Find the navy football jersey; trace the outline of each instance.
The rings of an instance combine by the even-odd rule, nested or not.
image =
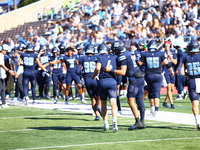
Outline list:
[[[135,55],[136,58],[136,62],[142,72],[145,72],[145,65],[144,63],[141,67],[138,63],[138,59],[139,61],[141,57],[141,53],[145,52],[146,51],[133,50],[135,51],[131,51],[132,55]]]
[[[139,60],[141,56],[141,51],[137,50],[134,50],[130,51],[132,55],[135,55],[137,61],[138,60]]]
[[[183,58],[186,54],[180,49],[178,49],[177,52],[177,65],[175,65],[175,70],[179,70],[180,73],[181,71],[181,66]]]
[[[192,78],[199,78],[200,76],[200,53],[191,55],[186,55],[183,57],[183,61],[182,62],[184,63],[186,71],[187,71],[189,77]]]
[[[93,73],[95,69],[96,65],[96,62],[95,62],[97,58],[97,57],[93,55],[91,56],[86,56],[88,55],[81,57],[80,56],[79,61],[80,64],[83,68],[82,75],[85,77],[90,77]]]
[[[24,71],[28,71],[31,70],[29,71],[35,70],[35,62],[37,57],[38,59],[38,57],[37,53],[28,53],[24,52],[26,53],[22,53],[21,52],[20,57],[23,61]]]
[[[42,65],[48,63],[50,61],[50,57],[53,56],[49,53],[44,53],[46,54],[42,54],[39,59]],[[49,70],[50,68],[50,66],[47,66],[46,69]]]
[[[117,61],[117,66],[127,66],[126,76],[130,77],[134,75],[133,74],[137,72],[138,70],[139,72],[139,69],[136,63],[136,61],[133,56],[129,51],[126,51],[124,52],[118,56]]]
[[[59,64],[54,64],[52,65],[53,69],[53,73],[56,74],[62,74],[62,63],[57,63]],[[52,56],[50,57],[50,61],[56,61],[61,59],[61,57],[60,56],[56,57]]]
[[[61,60],[62,59],[63,59],[66,65],[67,69],[67,73],[76,73],[76,71],[77,63],[76,65],[77,56],[73,54],[72,57],[70,57],[66,55],[62,56]]]
[[[108,67],[112,69],[116,69],[115,70],[117,69],[116,62],[116,60],[117,56],[115,55],[105,54],[107,55],[99,55],[97,59],[97,63],[101,63],[101,67],[99,75],[99,79],[106,78],[115,78],[115,77],[114,73],[110,72],[107,72],[103,71],[104,66],[105,67]]]
[[[147,51],[143,53],[141,53],[141,59],[140,59],[144,64],[145,62],[145,70],[146,74],[161,74],[162,72],[162,63],[166,58],[166,53],[164,52],[162,52],[158,50],[159,51],[155,51],[151,52]]]
[[[80,60],[82,56],[83,57],[86,55],[82,54],[77,54],[77,59]]]

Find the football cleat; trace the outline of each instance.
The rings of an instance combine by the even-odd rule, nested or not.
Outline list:
[[[137,122],[132,126],[127,129],[130,130],[142,129],[142,123],[141,122]]]
[[[171,108],[174,109],[175,109],[175,108],[174,104],[171,104]]]
[[[118,130],[117,122],[113,122],[112,127],[113,125],[113,131],[115,134]]]
[[[197,131],[200,131],[200,124],[198,124],[196,125]]]
[[[153,116],[153,117],[157,117],[158,115],[158,111],[154,111]]]
[[[150,113],[153,117],[154,113],[155,109],[154,111],[155,108],[151,108]]]
[[[120,111],[118,111],[118,116],[122,116],[122,112]]]
[[[50,95],[46,95],[45,99],[46,98],[47,99],[51,99]]]
[[[24,105],[28,105],[29,97],[27,96],[26,95],[23,99]]]
[[[99,115],[98,117],[97,115],[94,120],[95,121],[99,121],[100,119]]]
[[[81,103],[86,104],[87,102],[87,100],[86,102],[83,98],[81,101]]]
[[[183,99],[181,95],[178,95],[176,99],[174,100],[182,100]]]
[[[65,105],[69,105],[69,101],[67,99],[65,102]]]
[[[36,105],[37,103],[34,99],[32,103],[34,105]]]
[[[168,102],[163,102],[163,106],[167,108],[171,108],[170,107],[167,103]]]
[[[23,101],[23,99],[19,98],[18,97],[17,101]]]
[[[142,125],[141,128],[144,129],[146,128],[146,124],[145,124],[144,120],[142,120],[140,121]]]
[[[109,130],[109,124],[108,123],[104,123],[104,131]]]
[[[2,103],[1,108],[7,108],[10,107],[6,104],[3,104]]]
[[[17,97],[15,97],[11,100],[17,101]]]
[[[57,98],[53,98],[54,102],[54,104],[57,104],[58,103],[58,99]]]

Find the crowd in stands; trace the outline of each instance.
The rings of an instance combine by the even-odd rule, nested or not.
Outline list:
[[[115,0],[115,2],[109,5],[104,5],[100,0],[80,0],[72,1],[64,0],[62,4],[59,8],[53,7],[49,9],[44,8],[38,15],[38,20],[47,20],[47,24],[45,24],[45,30],[43,34],[49,35],[46,40],[37,34],[37,29],[30,27],[27,32],[29,32],[30,38],[27,42],[35,42],[41,45],[48,44],[54,46],[58,43],[63,42],[68,46],[74,46],[80,43],[90,43],[97,45],[105,41],[123,40],[126,44],[126,48],[129,49],[133,41],[145,40],[147,41],[154,38],[160,39],[169,38],[172,43],[177,40],[183,43],[187,40],[186,36],[193,36],[198,37],[200,33],[200,7],[196,0],[168,0],[160,2],[159,0],[132,0],[128,2],[124,2],[123,0]],[[186,43],[182,45],[185,47]]]
[[[191,0],[182,1],[176,0],[168,0],[160,2],[156,0],[147,1],[135,0],[128,2],[124,2],[121,0],[117,0],[110,5],[104,5],[98,0],[79,1],[76,3],[64,3],[60,9],[54,8],[51,9],[41,15],[40,20],[45,18],[48,20],[54,20],[56,19],[60,21],[52,21],[48,24],[47,28],[53,31],[51,35],[51,40],[53,45],[57,42],[63,42],[69,45],[75,45],[78,43],[90,43],[97,45],[105,41],[121,40],[125,41],[127,49],[130,49],[131,41],[147,40],[155,38],[161,39],[166,38],[170,38],[171,42],[175,42],[175,39],[181,41],[179,42],[184,43],[184,39],[183,36],[199,36],[200,22],[199,18],[200,14],[199,4],[195,1]],[[60,16],[61,19],[57,19]],[[183,44],[184,48],[186,45]]]

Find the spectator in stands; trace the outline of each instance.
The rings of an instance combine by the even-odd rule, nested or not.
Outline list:
[[[0,8],[0,15],[3,14],[3,9],[1,5]]]

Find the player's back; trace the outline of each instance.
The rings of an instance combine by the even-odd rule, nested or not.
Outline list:
[[[138,71],[139,71],[139,69],[136,63],[136,61],[132,54],[128,51],[126,51],[121,54],[120,55],[117,59],[118,64],[119,66],[123,66],[123,65],[127,66],[127,69],[126,74],[129,78],[131,76]]]
[[[188,76],[191,78],[199,78],[200,76],[200,53],[196,54],[190,55],[185,55],[183,59],[183,63],[185,64],[185,68],[187,69]]]
[[[81,57],[79,61],[81,66],[83,67],[83,76],[86,77],[90,77],[93,73],[95,69],[96,65],[96,62],[95,62],[97,58],[95,58],[97,57],[93,55],[89,56],[86,55],[86,56]]]
[[[150,52],[148,51],[146,52],[140,54],[142,54],[141,57],[141,61],[145,63],[146,65],[146,74],[161,74],[162,72],[162,62],[166,57],[166,56],[165,52],[157,51]]]
[[[20,59],[21,57],[23,61],[24,71],[31,70],[35,70],[35,61],[37,57],[37,54],[35,53],[28,53],[24,52],[26,53],[21,53],[20,55]]]
[[[115,77],[114,73],[110,72],[107,72],[103,71],[103,68],[106,67],[110,67],[112,69],[117,69],[116,62],[116,60],[117,56],[108,54],[104,55],[99,55],[98,58],[97,63],[101,63],[101,69],[99,75],[99,77],[100,79],[105,78],[115,78]]]

